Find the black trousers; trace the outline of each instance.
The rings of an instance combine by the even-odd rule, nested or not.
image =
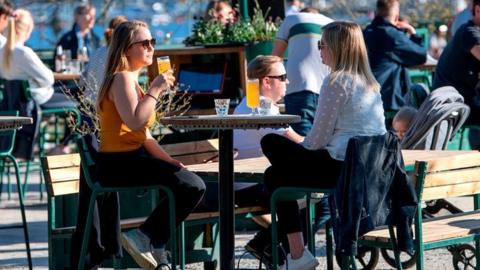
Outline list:
[[[333,159],[326,149],[314,150],[309,150],[302,146],[280,135],[274,134],[268,134],[261,139],[261,145],[263,152],[272,165],[265,171],[264,178],[265,185],[267,190],[270,195],[279,187],[301,187],[324,188],[334,188],[338,179],[343,162]],[[299,204],[295,201],[278,203],[278,220],[280,225],[287,234],[297,232],[301,232],[301,218],[299,212]]]
[[[163,185],[171,189],[175,196],[176,216],[176,220],[177,226],[182,221],[193,211],[204,195],[205,189],[205,185],[202,179],[192,172],[187,172],[180,173],[180,168],[162,160],[151,157],[142,146],[140,149],[134,151],[118,153],[99,153],[97,170],[98,178],[102,185],[109,186],[124,186]],[[158,205],[140,228],[151,239],[153,246],[160,246],[165,244],[170,237],[169,226],[170,214],[169,216],[168,200],[164,199]]]

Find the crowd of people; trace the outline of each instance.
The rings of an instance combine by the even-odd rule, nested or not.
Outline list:
[[[234,141],[240,159],[265,155],[272,165],[265,171],[262,191],[268,197],[278,188],[284,186],[331,188],[335,186],[346,157],[348,141],[354,136],[373,136],[386,134],[388,129],[395,131],[399,140],[403,139],[417,113],[406,97],[414,88],[409,75],[409,68],[423,64],[427,61],[427,50],[415,28],[400,17],[400,4],[398,0],[377,0],[375,17],[364,30],[356,23],[336,20],[323,15],[315,8],[302,6],[299,1],[289,1],[288,15],[280,26],[271,55],[260,55],[248,63],[247,78],[260,80],[260,98],[272,104],[265,114],[280,115],[279,103],[283,99],[286,113],[301,116],[301,122],[283,129],[235,130]],[[176,84],[172,69],[155,77],[145,90],[138,82],[139,74],[146,67],[152,64],[155,42],[146,23],[121,16],[114,17],[105,32],[106,46],[100,46],[100,39],[91,31],[95,22],[96,10],[92,5],[84,4],[74,9],[75,22],[71,30],[61,37],[57,45],[71,52],[71,58],[78,58],[80,53],[86,53],[87,64],[80,84],[96,102],[96,109],[100,125],[97,167],[97,178],[106,186],[156,185],[160,183],[156,176],[161,173],[161,183],[172,189],[176,196],[176,219],[177,225],[188,216],[202,199],[206,188],[202,179],[168,154],[151,134],[150,129],[155,120],[155,107],[161,94]],[[0,65],[0,78],[29,81],[32,98],[41,106],[77,106],[54,88],[53,73],[25,43],[34,29],[34,22],[31,13],[23,9],[15,10],[10,0],[0,0],[0,33],[0,53],[4,60]],[[468,8],[472,16],[461,25],[455,24],[455,32],[442,51],[435,50],[438,61],[431,91],[443,86],[454,86],[472,109],[468,124],[480,125],[480,0],[473,0]],[[170,236],[168,228],[169,220],[167,203],[163,200],[140,227],[122,234],[122,244],[140,266],[149,269],[168,267],[166,244]],[[290,269],[312,269],[319,264],[314,256],[305,248],[299,207],[296,201],[279,203],[278,220],[288,244],[288,254],[282,264]],[[211,2],[205,14],[206,18],[227,24],[235,20],[236,13],[228,1],[216,0]],[[324,221],[329,218],[328,200],[323,198],[316,219]],[[235,109],[234,114],[249,113],[245,97]],[[480,149],[480,136],[474,132],[469,135],[473,149]],[[263,247],[249,242],[250,250],[257,257],[262,257]],[[283,56],[287,51],[289,59],[284,67]],[[389,120],[384,116],[391,112],[397,115]],[[439,29],[438,35],[445,37],[445,29]]]

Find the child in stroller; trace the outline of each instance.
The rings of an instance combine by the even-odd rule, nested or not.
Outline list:
[[[411,107],[404,107],[395,115],[392,125],[401,141],[402,149],[413,149],[446,150],[448,142],[452,139],[468,117],[470,110],[468,106],[463,103],[463,97],[452,87],[442,87],[433,91],[426,98],[417,110]],[[470,269],[472,264],[471,260],[475,257],[470,255],[476,251],[473,246],[466,244],[449,246],[447,249],[453,256],[452,260],[455,269]],[[440,198],[440,200],[430,201],[423,210],[424,217],[433,217],[443,209],[448,210],[451,214],[464,212],[447,201]],[[382,256],[388,264],[395,268],[395,260],[392,252],[385,249],[381,249]],[[412,267],[415,263],[415,254],[411,255],[407,254],[402,257],[402,264],[403,268],[407,268]],[[406,130],[405,134],[402,133]]]

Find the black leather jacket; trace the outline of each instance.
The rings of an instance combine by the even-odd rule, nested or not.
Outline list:
[[[390,132],[384,135],[374,136],[359,136],[351,138],[348,144],[344,166],[335,190],[334,196],[330,196],[330,203],[334,233],[336,242],[336,253],[343,255],[357,255],[357,241],[359,237],[381,225],[391,224],[396,226],[399,249],[411,252],[413,247],[411,226],[417,203],[417,199],[412,182],[404,170],[404,164],[399,143],[395,135]]]

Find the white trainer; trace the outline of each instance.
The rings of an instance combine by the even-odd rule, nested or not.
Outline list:
[[[132,257],[139,266],[145,269],[154,270],[157,266],[157,262],[152,254],[150,239],[143,233],[138,229],[134,229],[122,234],[121,241],[122,245],[125,249]]]
[[[305,248],[301,257],[297,259],[292,259],[290,254],[287,255],[287,259],[285,264],[280,267],[281,270],[285,270],[287,269],[286,265],[288,264],[288,270],[311,270],[316,269],[314,268],[320,264],[317,260],[311,253],[307,248]]]

